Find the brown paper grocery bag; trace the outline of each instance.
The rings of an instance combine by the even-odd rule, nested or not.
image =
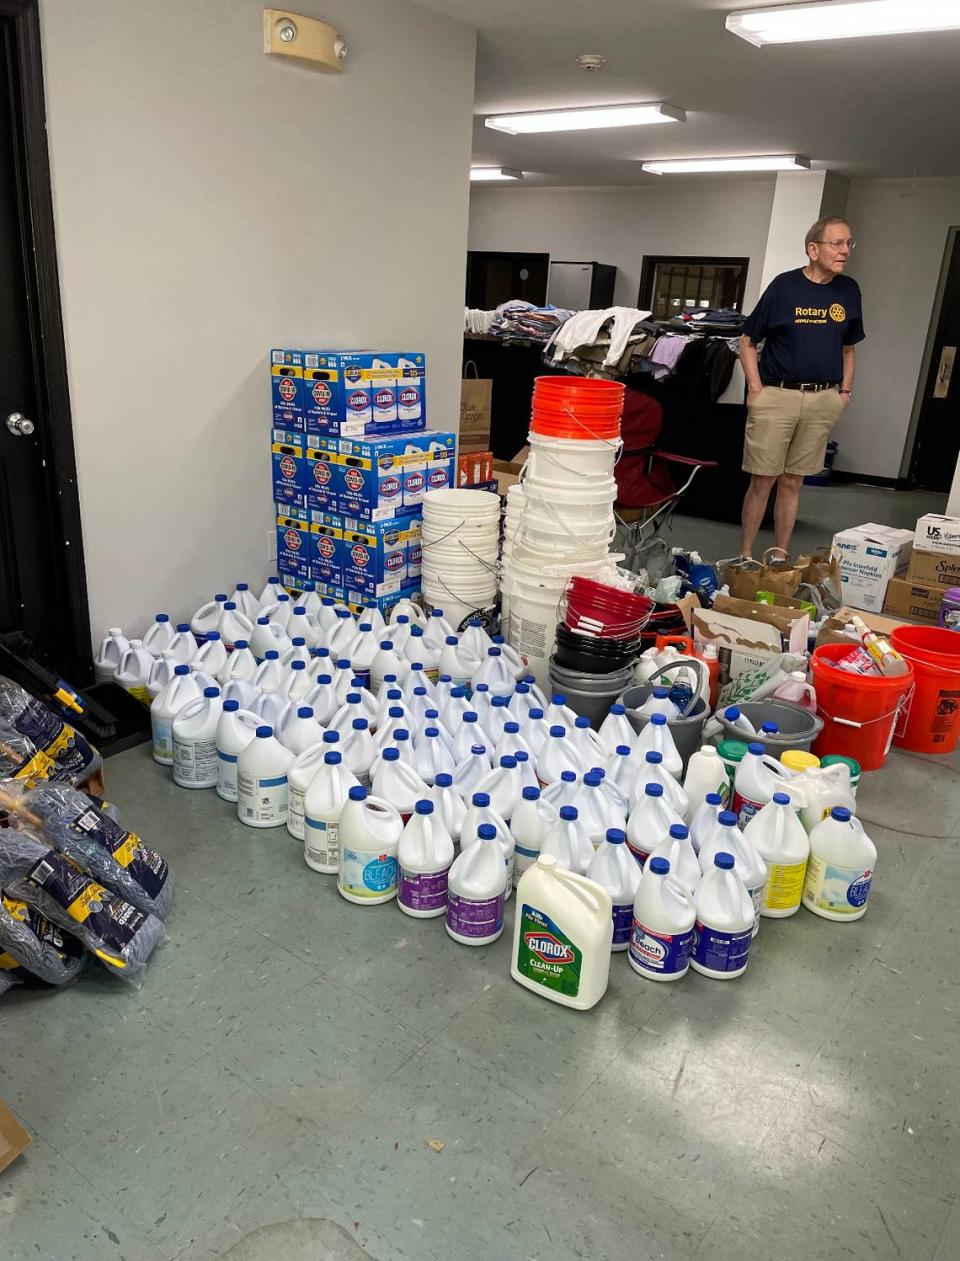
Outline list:
[[[492,380],[478,378],[475,365],[469,363],[464,367],[465,375],[461,384],[459,446],[460,452],[481,451],[490,449],[492,405]],[[474,375],[467,375],[472,367]]]
[[[723,567],[721,581],[729,586],[731,596],[738,599],[753,601],[760,590],[789,597],[793,596],[801,583],[810,558],[806,556],[799,557],[794,562],[782,549],[771,548],[766,551],[759,566],[751,568],[735,568],[728,564]]]

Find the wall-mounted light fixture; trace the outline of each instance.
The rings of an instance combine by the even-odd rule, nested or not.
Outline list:
[[[333,26],[319,20],[281,10],[268,9],[263,11],[264,23],[264,52],[307,61],[326,71],[340,72],[347,53],[347,45]]]

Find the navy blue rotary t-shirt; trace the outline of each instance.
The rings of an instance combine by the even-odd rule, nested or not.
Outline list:
[[[843,376],[843,347],[864,340],[860,289],[852,278],[840,274],[824,285],[808,280],[801,268],[778,275],[770,284],[744,325],[743,331],[754,344],[765,343],[759,360],[762,384],[775,384],[781,381],[839,383]]]

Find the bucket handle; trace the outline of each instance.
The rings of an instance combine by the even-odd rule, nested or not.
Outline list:
[[[900,697],[894,709],[876,717],[860,722],[839,716],[832,715],[818,702],[818,713],[836,724],[857,729],[865,728],[895,716],[902,716],[905,721],[909,711],[916,685],[911,685],[909,689]],[[899,717],[897,723],[899,727]],[[898,731],[898,735],[903,733]]]
[[[575,423],[588,433],[596,440],[607,443],[621,441],[621,439],[613,440],[598,435],[583,421],[577,416],[571,408],[569,402],[565,401],[561,404],[563,408]]]
[[[492,565],[476,554],[469,545],[459,538],[457,542],[459,546],[465,550],[486,569],[490,572],[496,574],[499,572],[498,567],[495,563]],[[429,543],[420,542],[422,550],[426,551],[449,538],[454,531],[452,531],[441,538]]]
[[[455,592],[450,589],[444,581],[443,578],[438,575],[437,574],[436,579],[448,594],[453,599],[459,603],[465,603]],[[473,613],[480,614],[485,613],[485,609],[481,608],[475,608]],[[475,614],[471,614],[468,616],[472,616]]]
[[[553,503],[548,500],[541,500],[547,515],[553,518],[556,524],[562,528],[566,528]],[[518,535],[522,530],[524,523],[524,515],[533,505],[525,498],[517,530]],[[616,521],[608,529],[608,547],[616,533]],[[579,537],[567,528],[571,536],[579,542]],[[527,466],[525,462],[521,475]]]
[[[708,674],[707,667],[697,658],[691,657],[687,660],[673,662],[657,670],[649,682],[653,686],[660,686],[652,680],[674,671],[693,668],[697,675],[697,686],[691,697],[689,708],[692,709],[700,698],[700,692],[703,686],[705,678]],[[689,716],[682,708],[678,706],[680,718],[685,718]]]

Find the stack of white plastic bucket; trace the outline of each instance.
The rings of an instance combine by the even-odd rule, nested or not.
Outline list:
[[[426,606],[442,608],[448,621],[455,626],[477,611],[488,609],[495,604],[497,590],[500,513],[499,497],[487,491],[453,488],[428,492],[423,501],[421,589]]]
[[[614,505],[617,491],[613,471],[620,448],[619,419],[623,404],[623,386],[615,382],[578,378],[538,378],[535,390],[528,456],[520,484],[508,491],[501,581],[507,639],[527,660],[539,683],[546,684],[561,600],[568,580],[573,574],[601,578],[613,563],[608,550],[615,532]]]

